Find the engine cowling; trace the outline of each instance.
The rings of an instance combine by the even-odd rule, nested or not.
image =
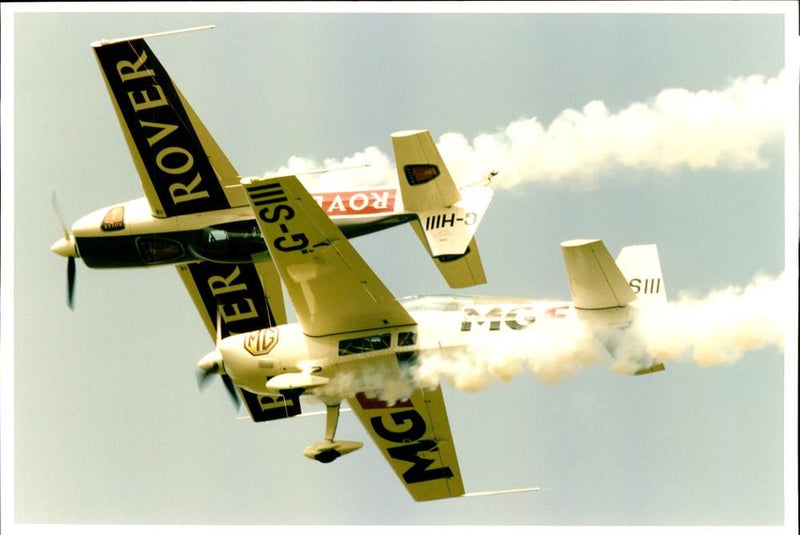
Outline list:
[[[297,324],[289,324],[231,336],[218,342],[218,349],[222,356],[226,372],[236,384],[254,393],[271,393],[265,385],[269,379],[285,376],[277,384],[301,382],[302,370],[300,363],[308,361],[308,350],[304,335]]]

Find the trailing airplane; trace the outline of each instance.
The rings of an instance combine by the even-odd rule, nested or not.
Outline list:
[[[361,442],[337,439],[336,432],[341,404],[345,399],[415,501],[466,496],[441,388],[426,389],[415,386],[410,372],[428,354],[458,355],[474,345],[521,342],[523,336],[536,336],[555,322],[580,322],[589,325],[613,355],[622,350],[613,334],[629,327],[638,308],[667,301],[655,245],[625,247],[615,263],[601,240],[574,240],[561,244],[573,299],[571,303],[508,298],[430,296],[396,299],[295,176],[246,179],[242,182],[264,239],[294,308],[298,321],[225,337],[220,327],[215,349],[199,361],[202,383],[219,374],[235,397],[235,388],[271,408],[252,417],[257,422],[301,415],[300,396],[311,395],[325,403],[327,418],[324,438],[303,450],[306,457],[325,463],[363,447]],[[642,352],[630,372],[640,374],[662,370],[664,366]]]
[[[128,268],[175,264],[211,335],[215,337],[215,318],[220,313],[225,320],[225,335],[271,326],[286,319],[280,284],[255,218],[242,189],[238,173],[146,43],[145,38],[195,29],[91,43],[146,197],[96,210],[75,222],[68,231],[62,219],[64,235],[51,249],[68,260],[68,304],[72,307],[76,257],[92,268]],[[458,189],[427,130],[396,132],[392,138],[400,188],[373,188],[350,191],[314,192],[314,199],[349,239],[410,222],[450,287],[466,287],[486,282],[474,234],[494,193],[485,182]]]

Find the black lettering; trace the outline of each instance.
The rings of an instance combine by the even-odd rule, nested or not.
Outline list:
[[[295,213],[291,206],[281,204],[275,207],[268,207],[262,208],[259,212],[259,218],[266,223],[274,223],[278,221],[283,214],[283,220],[286,221],[290,220],[294,217]]]
[[[536,318],[532,309],[528,307],[522,307],[511,310],[506,316],[505,323],[510,328],[514,330],[521,330],[534,324]]]
[[[641,279],[636,278],[631,280],[630,279],[629,284],[634,294],[638,294],[641,290]]]
[[[223,186],[214,179],[215,172],[203,149],[200,139],[169,76],[142,38],[132,40],[95,47],[94,51],[107,80],[112,98],[117,104],[120,117],[141,160],[146,177],[150,181],[161,206],[154,209],[157,216],[172,216],[230,208]]]
[[[429,469],[428,468],[435,460],[420,457],[420,452],[434,452],[438,451],[438,445],[432,440],[422,440],[418,442],[390,448],[386,450],[392,458],[412,463],[412,465],[402,476],[405,482],[409,484],[424,482],[439,479],[450,478],[454,475],[452,471],[449,467],[444,467]]]
[[[310,242],[304,233],[298,233],[296,234],[292,234],[290,237],[282,236],[274,240],[273,244],[276,249],[282,252],[290,252],[306,248]],[[290,244],[286,245],[290,238],[292,241]]]
[[[388,429],[384,424],[381,416],[377,416],[370,419],[370,423],[377,434],[382,438],[388,441],[399,443],[412,442],[421,438],[427,430],[424,418],[414,409],[391,413],[391,418],[396,426],[400,426],[404,424],[408,423],[407,429],[399,431],[393,431]]]
[[[482,326],[487,320],[490,320],[489,331],[496,331],[500,330],[501,318],[501,308],[493,308],[488,314],[483,315],[473,308],[465,308],[464,313],[465,317],[462,321],[461,331],[471,331],[473,321]]]
[[[248,191],[252,199],[260,202],[255,202],[255,204],[267,204],[276,202],[276,199],[283,201],[287,200],[279,183],[271,183],[269,184],[257,185],[248,187]],[[262,202],[263,199],[270,199],[265,201]]]
[[[257,270],[253,264],[227,265],[203,262],[189,264],[186,266],[195,282],[206,311],[206,316],[213,326],[219,316],[222,320],[222,336],[226,337],[234,333],[254,331],[275,325],[274,317],[264,296],[264,291]]]
[[[443,214],[441,222],[442,222],[442,226],[448,225],[452,227],[455,223],[455,219],[456,215],[454,213],[449,215],[449,220],[447,214]]]

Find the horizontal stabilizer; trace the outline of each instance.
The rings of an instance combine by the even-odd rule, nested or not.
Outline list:
[[[412,227],[451,288],[463,288],[485,283],[486,279],[475,239],[477,229],[493,197],[493,190],[485,186],[473,186],[459,190],[446,166],[428,130],[397,132],[391,135],[398,176],[399,186],[405,211],[416,215],[417,219],[411,222]]]
[[[442,256],[438,257],[431,255],[437,268],[447,283],[452,288],[464,288],[486,283],[487,281],[475,238],[473,237],[463,255]],[[411,221],[410,225],[430,254],[430,250],[419,221]]]
[[[561,244],[567,274],[575,308],[587,310],[598,310],[622,307],[635,300],[636,296],[631,289],[628,282],[601,240],[570,240]]]

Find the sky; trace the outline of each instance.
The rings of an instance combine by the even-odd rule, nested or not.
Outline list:
[[[145,525],[526,526],[769,526],[796,525],[797,121],[797,5],[788,3],[634,4],[617,5],[515,4],[504,14],[485,4],[472,4],[480,13],[457,12],[450,3],[423,14],[419,4],[396,4],[395,13],[367,4],[334,4],[340,12],[276,12],[252,3],[235,13],[207,3],[202,13],[152,12],[153,6],[130,5],[130,13],[104,12],[105,7],[3,6],[2,384],[3,530],[32,526],[53,532],[62,525]],[[392,182],[391,132],[430,129],[454,177],[463,183],[497,169],[495,197],[477,233],[488,283],[456,293],[569,300],[559,243],[574,238],[602,238],[613,255],[628,244],[657,243],[674,318],[656,326],[676,344],[664,372],[636,378],[612,372],[610,358],[549,380],[524,366],[467,388],[454,377],[443,377],[444,398],[467,492],[541,486],[542,492],[414,503],[354,417],[343,413],[337,437],[366,442],[363,449],[327,466],[305,460],[301,449],[323,436],[324,417],[255,424],[239,419],[220,384],[198,391],[195,363],[214,346],[174,268],[93,270],[78,262],[75,310],[66,308],[66,262],[49,250],[63,232],[50,202],[54,192],[68,223],[98,208],[143,195],[89,43],[99,40],[205,25],[217,25],[212,31],[148,39],[150,46],[242,176],[370,162],[370,169],[316,177],[318,187]],[[404,226],[353,240],[357,249],[396,296],[451,293],[410,229]]]

